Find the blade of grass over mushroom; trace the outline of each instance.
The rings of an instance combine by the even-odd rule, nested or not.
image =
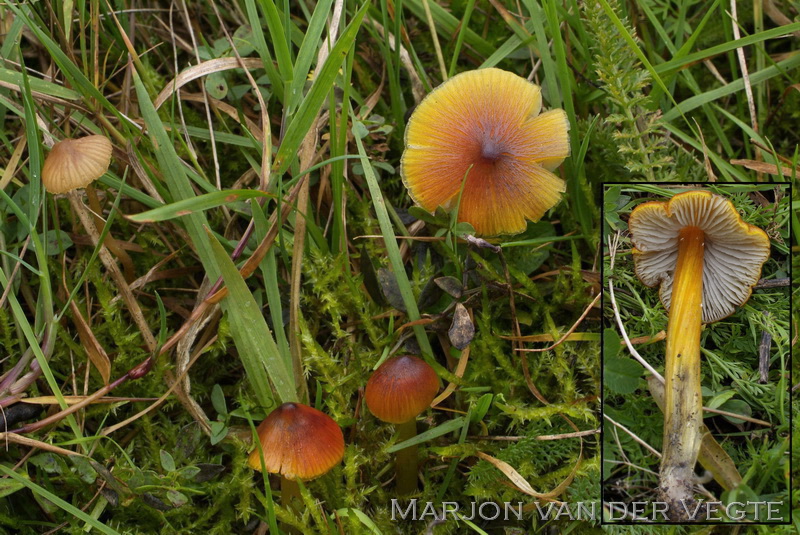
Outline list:
[[[6,476],[11,478],[27,487],[36,495],[47,500],[72,515],[82,520],[99,531],[109,535],[121,535],[116,531],[83,511],[60,498],[48,490],[34,482],[21,476],[16,472],[4,465],[0,464],[0,469]]]
[[[318,69],[312,85],[289,124],[284,137],[275,155],[272,167],[273,181],[277,181],[283,173],[287,171],[294,160],[301,143],[323,104],[338,74],[343,61],[354,41],[362,22],[364,16],[369,6],[369,2],[365,2],[342,33],[340,37],[332,48],[328,58],[323,66]]]
[[[268,193],[257,190],[224,190],[185,199],[144,212],[125,217],[132,221],[142,223],[151,223],[164,221],[221,206],[254,198],[274,198],[273,194]]]
[[[273,406],[273,397],[270,387],[270,380],[281,403],[297,401],[293,376],[282,358],[264,318],[253,296],[230,257],[211,232],[207,231],[214,258],[217,263],[229,293],[221,303],[229,318],[233,337],[248,378],[253,386],[259,401],[264,409]]]
[[[406,448],[424,443],[462,428],[464,424],[464,417],[457,417],[442,424],[417,435],[410,439],[397,443],[386,449],[386,453],[394,453]]]
[[[386,206],[386,203],[374,172],[361,140],[358,136],[354,136],[360,157],[364,173],[379,223],[390,262],[410,321],[417,322],[421,318],[411,286],[408,279]],[[433,351],[423,326],[415,323],[412,328],[414,332],[425,360],[436,370],[438,375],[453,383],[462,384],[462,380],[441,366],[433,357]]]
[[[278,283],[276,256],[274,249],[270,249],[258,267],[261,271],[272,323],[272,327],[280,354],[283,359],[287,369],[292,369],[292,360],[290,348],[284,327],[280,289]],[[259,243],[265,239],[269,226],[268,220],[262,210],[254,203],[252,207],[253,218],[255,223],[255,236]]]

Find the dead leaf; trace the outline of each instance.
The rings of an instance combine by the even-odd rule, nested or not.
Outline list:
[[[73,319],[77,328],[79,336],[90,360],[100,374],[106,386],[110,379],[111,365],[110,360],[104,349],[94,335],[89,325],[83,317],[74,301],[70,301],[70,305],[73,315]]]
[[[782,173],[785,176],[790,176],[797,171],[785,166],[781,166],[781,171],[779,171],[777,165],[764,162],[746,159],[733,159],[729,162],[734,165],[740,165],[748,169],[753,170],[759,173],[765,173],[778,176]]]
[[[464,350],[471,342],[474,337],[475,332],[475,328],[470,318],[469,313],[462,303],[457,303],[456,305],[452,324],[448,332],[448,336],[453,346],[460,350]]]

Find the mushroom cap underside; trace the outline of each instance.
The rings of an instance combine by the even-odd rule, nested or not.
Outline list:
[[[554,109],[540,114],[542,101],[540,87],[515,74],[495,68],[486,68],[458,74],[436,88],[421,102],[408,121],[405,137],[406,147],[401,160],[401,174],[413,200],[427,211],[434,212],[438,206],[448,209],[459,208],[459,221],[469,222],[480,235],[518,234],[526,228],[527,220],[538,221],[544,213],[559,202],[565,189],[565,182],[552,172],[569,154],[568,121],[564,110]],[[463,193],[458,203],[463,183]]]
[[[277,473],[288,479],[312,479],[323,475],[340,462],[343,457],[345,448],[343,434],[337,423],[329,416],[311,407],[298,403],[285,403],[269,414],[265,420],[258,426],[257,431],[263,453],[266,470],[271,473]],[[261,459],[258,446],[251,453],[248,460],[250,467],[257,470],[262,470]]]
[[[705,234],[703,272],[702,321],[707,324],[727,317],[748,300],[753,286],[759,280],[762,267],[770,255],[770,242],[764,231],[743,221],[730,201],[709,191],[691,191],[678,194],[666,202],[648,202],[635,207],[629,221],[636,275],[646,286],[660,285],[659,295],[664,306],[669,310],[675,266],[677,261],[680,229],[693,225],[702,230]]]
[[[112,152],[112,145],[109,139],[101,135],[91,135],[77,139],[65,139],[55,144],[48,155],[42,168],[41,180],[46,190],[54,194],[63,193],[84,187],[100,177],[107,171],[110,164]]]

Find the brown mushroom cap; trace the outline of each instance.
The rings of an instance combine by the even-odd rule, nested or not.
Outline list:
[[[628,223],[634,248],[635,273],[646,286],[660,285],[659,295],[664,306],[669,310],[675,266],[677,261],[679,234],[682,227],[691,226],[699,228],[705,235],[703,269],[702,322],[707,323],[717,321],[728,316],[748,300],[753,286],[759,280],[762,266],[770,256],[770,242],[764,231],[743,221],[730,201],[708,191],[690,191],[675,195],[669,202],[648,202],[635,207]]]
[[[55,144],[46,159],[42,169],[41,179],[46,190],[53,194],[63,193],[84,187],[100,177],[107,171],[110,164],[112,149],[112,145],[109,139],[100,135],[92,135],[77,139],[65,139]]]
[[[427,408],[434,399],[439,388],[439,380],[432,367],[417,357],[405,355],[391,358],[382,364],[372,375],[366,384],[365,399],[371,412],[378,418],[386,422],[397,424],[405,423],[413,419]]]
[[[345,448],[343,435],[341,429],[331,417],[309,406],[298,403],[284,403],[267,416],[257,429],[266,468],[268,472],[280,474],[287,479],[312,479],[323,475],[342,460]],[[259,471],[263,468],[257,446],[250,455],[248,461],[250,467]]]

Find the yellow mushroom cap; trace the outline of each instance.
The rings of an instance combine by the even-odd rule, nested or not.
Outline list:
[[[456,206],[464,178],[469,170],[460,204],[459,221],[469,222],[480,235],[514,234],[526,230],[527,220],[538,221],[546,211],[559,202],[565,189],[564,181],[551,172],[569,155],[568,121],[564,110],[556,109],[540,114],[542,101],[540,87],[512,73],[494,67],[460,73],[434,90],[422,101],[409,119],[405,137],[406,146],[401,163],[401,174],[412,198],[424,209],[433,212],[440,206],[450,210]]]
[[[343,435],[341,429],[331,417],[314,408],[298,403],[284,403],[269,414],[265,420],[258,426],[257,431],[264,457],[264,463],[268,472],[277,473],[288,479],[312,479],[323,475],[342,460],[345,448]],[[250,467],[260,471],[262,467],[258,447],[249,454],[248,463]]]
[[[54,194],[63,193],[84,187],[100,177],[107,171],[110,164],[112,149],[112,145],[109,139],[100,135],[92,135],[77,139],[65,139],[55,144],[46,159],[42,169],[42,182],[47,191]]]
[[[636,274],[646,286],[660,285],[659,295],[664,306],[669,310],[675,266],[677,261],[680,229],[693,225],[703,231],[705,235],[703,268],[702,323],[710,323],[727,317],[750,298],[753,285],[759,281],[762,266],[770,256],[770,242],[764,231],[743,221],[730,201],[708,191],[689,191],[674,196],[667,202],[648,202],[635,207],[629,220]]]

